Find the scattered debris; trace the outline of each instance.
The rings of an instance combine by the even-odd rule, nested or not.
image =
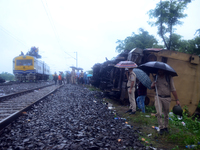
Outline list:
[[[153,135],[151,134],[146,135],[149,137]]]

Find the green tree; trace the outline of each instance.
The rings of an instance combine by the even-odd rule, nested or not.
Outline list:
[[[133,31],[132,36],[127,37],[125,40],[117,40],[117,42],[115,42],[119,45],[116,48],[116,52],[120,52],[119,53],[125,50],[129,50],[127,51],[133,50],[131,49],[138,47],[136,48],[146,49],[144,48],[160,47],[157,44],[158,42],[153,35],[149,35],[149,33],[143,29],[141,27],[139,30],[139,34],[135,34]]]
[[[181,41],[181,45],[179,49],[180,52],[184,52],[186,53],[200,55],[200,36],[196,36],[195,38],[191,40],[187,40]]]
[[[89,73],[87,74],[93,74],[93,70],[89,70],[85,72]]]
[[[195,33],[196,36],[196,33],[199,37],[200,35],[200,29],[197,29]]]
[[[2,72],[0,75],[0,77],[7,81],[13,81],[15,78],[13,74],[5,72]]]
[[[171,46],[171,50],[179,51],[182,52],[186,53],[199,55],[200,53],[200,35],[195,37],[194,39],[188,40],[183,40],[181,35],[176,34],[172,34],[172,38],[171,39],[172,43]],[[167,43],[169,39],[167,37],[166,39]]]
[[[171,50],[173,34],[175,30],[174,26],[179,25],[180,25],[184,22],[179,21],[182,19],[186,17],[188,15],[183,13],[189,2],[190,4],[191,0],[167,0],[162,2],[162,0],[160,0],[160,3],[157,3],[155,9],[152,9],[148,12],[149,16],[149,17],[152,21],[147,22],[152,26],[157,26],[158,28],[158,33],[159,35],[163,40],[165,47],[169,50]]]
[[[183,43],[181,39],[182,37],[183,36],[173,33],[171,36],[171,46],[170,50],[178,51],[180,47],[181,47]],[[168,44],[170,39],[167,37],[166,38],[166,41]]]

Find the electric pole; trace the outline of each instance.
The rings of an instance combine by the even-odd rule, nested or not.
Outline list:
[[[76,52],[75,51],[76,55],[76,68],[78,68],[78,53]]]

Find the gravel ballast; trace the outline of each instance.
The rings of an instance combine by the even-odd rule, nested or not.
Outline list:
[[[67,84],[43,100],[37,105],[36,105],[29,111],[22,116],[8,127],[4,129],[0,137],[0,145],[1,149],[17,149],[21,150],[26,149],[36,149],[34,150],[43,149],[45,150],[50,149],[85,150],[106,150],[137,149],[146,149],[139,139],[138,131],[133,127],[128,126],[123,119],[114,119],[113,111],[108,109],[107,105],[102,103],[103,95],[101,92],[93,91],[89,91],[88,89],[81,86]]]

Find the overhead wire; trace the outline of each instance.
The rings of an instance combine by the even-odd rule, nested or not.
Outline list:
[[[50,11],[49,12],[46,8],[47,6],[48,9],[48,5],[46,1],[45,0],[46,4],[46,7],[45,6],[44,2],[43,1],[44,0],[41,0],[42,3],[45,11],[46,13],[50,23],[54,32],[56,38],[59,44],[59,38],[57,33],[56,30],[53,19],[52,19]]]
[[[56,39],[62,51],[62,47],[60,43],[60,39],[58,34],[57,33],[55,25],[51,15],[50,11],[48,7],[47,1],[45,0],[46,6],[45,8],[45,4],[44,4],[43,0],[41,0],[42,3],[45,11],[48,17],[50,23],[54,32]],[[68,53],[63,50],[63,52],[64,52],[71,57],[75,59],[75,58]],[[47,7],[47,10],[46,8]]]
[[[20,39],[16,36],[14,35],[6,29],[0,25],[0,29],[14,39],[26,47],[30,48],[28,47],[30,46],[28,46]]]

